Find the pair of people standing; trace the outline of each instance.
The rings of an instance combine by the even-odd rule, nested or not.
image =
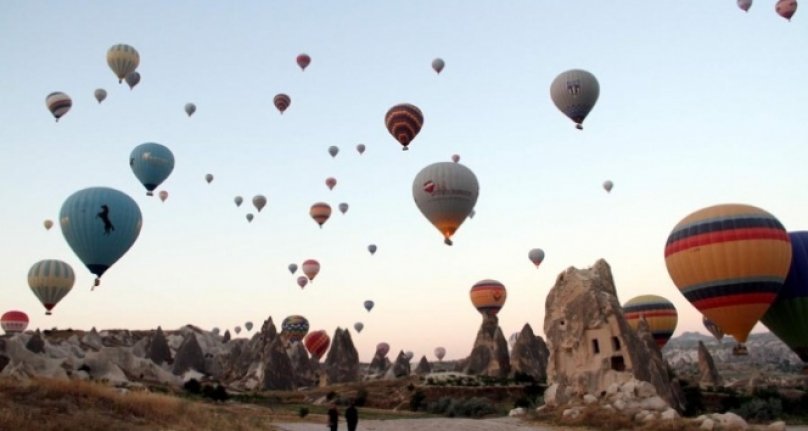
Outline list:
[[[353,401],[352,401],[344,413],[348,431],[355,431],[358,423],[358,412]],[[337,431],[338,429],[339,412],[335,403],[333,402],[329,405],[328,416],[328,425],[331,431]]]

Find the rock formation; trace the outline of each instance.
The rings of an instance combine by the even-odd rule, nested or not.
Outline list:
[[[86,333],[81,339],[81,343],[85,345],[90,347],[95,350],[100,350],[104,346],[102,338],[94,326],[90,331]]]
[[[602,258],[591,268],[582,270],[571,267],[559,275],[545,302],[546,312],[544,326],[550,356],[547,370],[549,387],[544,397],[548,405],[562,405],[582,399],[585,395],[600,394],[614,385],[619,385],[634,379],[650,383],[650,387],[672,408],[682,409],[681,402],[672,388],[667,372],[667,367],[657,349],[654,354],[627,324],[617,297],[609,265]]]
[[[428,360],[427,360],[426,356],[422,356],[415,370],[416,375],[424,375],[428,374],[432,372],[432,367]]]
[[[150,340],[147,349],[146,357],[150,359],[155,363],[159,365],[164,363],[168,364],[172,364],[172,355],[164,334],[161,327],[159,326]]]
[[[395,360],[385,373],[384,378],[390,380],[408,376],[411,374],[411,368],[409,360],[405,352],[400,351]]]
[[[223,336],[223,340],[222,338],[223,343],[228,343],[231,339],[231,335],[229,330],[226,330]]]
[[[541,337],[535,336],[531,326],[526,323],[523,327],[517,340],[513,345],[510,357],[511,376],[529,376],[537,381],[542,381],[546,380],[547,359],[549,355],[546,345]]]
[[[507,377],[510,371],[510,362],[507,341],[498,325],[498,318],[495,316],[484,316],[482,325],[478,331],[472,352],[465,365],[464,372],[468,374],[477,375],[484,375],[492,377]]]
[[[42,337],[40,331],[37,329],[34,333],[29,339],[25,347],[30,351],[34,353],[44,353],[45,349],[45,342]]]
[[[316,370],[320,367],[314,367],[307,350],[302,342],[292,342],[287,348],[287,353],[290,359],[291,365],[294,371],[295,385],[299,387],[302,386],[310,386],[318,383],[318,378]]]
[[[201,373],[205,373],[205,364],[204,355],[197,340],[196,335],[191,333],[183,342],[177,351],[172,368],[172,372],[176,375],[181,375],[192,369]]]
[[[712,356],[702,341],[698,341],[698,365],[700,377],[699,378],[699,386],[705,389],[708,388],[714,388],[722,386],[723,382],[721,377],[717,370]]]
[[[262,356],[263,374],[263,382],[261,388],[265,390],[290,390],[295,388],[295,374],[282,337],[275,336],[267,347]]]
[[[349,331],[337,328],[332,339],[331,346],[327,354],[324,366],[326,378],[329,384],[337,383],[352,382],[359,380],[359,360],[358,353],[354,345]]]
[[[390,361],[386,356],[382,356],[378,353],[376,353],[373,358],[369,366],[368,371],[369,374],[385,374],[391,365]]]

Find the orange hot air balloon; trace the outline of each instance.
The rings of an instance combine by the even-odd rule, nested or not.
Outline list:
[[[302,266],[302,270],[304,274],[305,274],[309,281],[313,281],[313,280],[320,271],[320,266],[319,262],[313,259],[310,259],[303,262]]]
[[[296,61],[298,65],[301,69],[303,72],[307,68],[311,61],[311,60],[310,56],[304,53],[301,54],[296,57]]]
[[[328,220],[331,214],[331,207],[327,203],[321,202],[317,202],[311,206],[310,211],[310,215],[321,228],[324,223]]]
[[[337,183],[337,180],[333,177],[328,177],[325,181],[325,183],[330,190],[333,190]]]
[[[678,314],[673,304],[665,298],[655,295],[642,295],[631,299],[622,306],[623,310],[624,316],[628,324],[636,331],[639,325],[640,320],[643,319],[647,322],[652,335],[657,344],[660,349],[668,342],[676,328],[678,320]]]
[[[408,150],[408,146],[421,130],[424,120],[423,115],[419,108],[411,104],[404,103],[396,105],[389,109],[385,116],[385,124],[390,134],[403,146],[402,150]]]
[[[740,356],[747,353],[744,344],[752,328],[762,317],[775,299],[788,273],[792,256],[791,244],[785,228],[772,214],[754,206],[739,204],[724,204],[701,209],[687,216],[676,225],[668,238],[665,249],[665,260],[668,271],[674,283],[685,297],[705,316],[717,324],[725,333],[733,336],[739,344],[734,347],[733,353]]]
[[[289,96],[282,93],[280,93],[275,96],[273,100],[275,107],[279,110],[282,115],[286,109],[290,106],[291,100]]]
[[[471,302],[478,311],[485,316],[491,317],[496,316],[506,301],[507,293],[504,285],[496,280],[487,279],[478,282],[471,288],[470,293]]]
[[[330,339],[325,330],[319,330],[308,333],[305,337],[303,342],[306,348],[313,357],[319,360],[327,351],[330,345]]]

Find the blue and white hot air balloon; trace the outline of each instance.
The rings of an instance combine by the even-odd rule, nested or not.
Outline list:
[[[130,155],[129,164],[136,177],[144,186],[147,190],[147,195],[152,197],[154,188],[155,189],[166,180],[173,170],[175,162],[173,154],[167,147],[157,143],[148,142],[137,146]]]
[[[62,232],[68,244],[89,270],[96,275],[95,285],[99,285],[101,276],[130,249],[139,235],[142,224],[142,214],[136,202],[128,195],[117,190],[105,187],[92,187],[75,192],[65,200],[60,211],[59,219]]]

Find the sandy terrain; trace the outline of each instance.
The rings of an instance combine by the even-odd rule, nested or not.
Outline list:
[[[430,419],[365,420],[359,423],[357,431],[410,431],[414,430],[423,431],[513,431],[517,430],[524,431],[544,431],[559,430],[559,428],[540,426],[533,426],[515,418],[501,418],[480,420],[464,419],[428,418]],[[324,423],[282,423],[273,425],[284,431],[328,431]],[[338,429],[342,431],[348,430],[342,419]]]

